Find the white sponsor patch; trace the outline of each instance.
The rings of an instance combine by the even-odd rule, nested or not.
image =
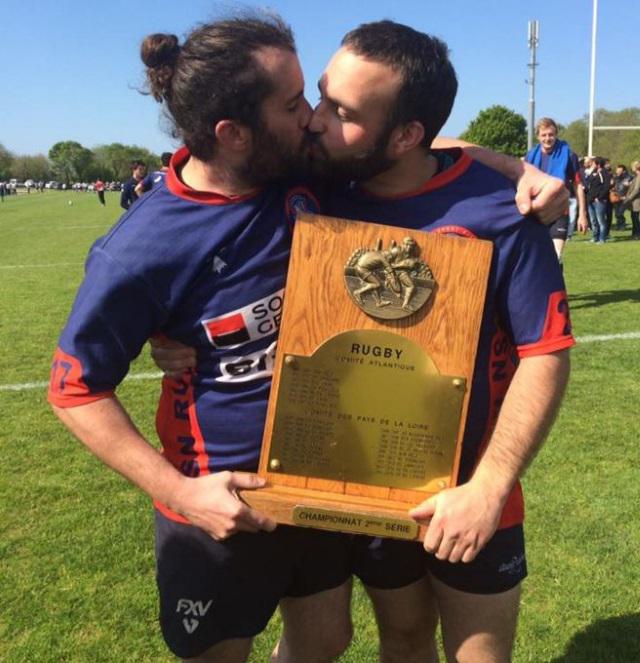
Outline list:
[[[226,357],[220,361],[220,368],[221,376],[216,378],[216,382],[231,383],[245,382],[261,378],[272,377],[277,343],[275,340],[268,348],[241,356]]]

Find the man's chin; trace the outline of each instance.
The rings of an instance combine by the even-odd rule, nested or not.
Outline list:
[[[325,186],[330,186],[334,187],[349,184],[352,180],[351,176],[347,173],[338,165],[328,160],[314,158],[311,162],[310,173],[314,181]]]

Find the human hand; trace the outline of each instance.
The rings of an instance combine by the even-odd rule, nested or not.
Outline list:
[[[424,541],[425,551],[435,554],[438,559],[454,563],[472,561],[493,535],[497,529],[504,502],[478,484],[474,484],[473,479],[466,484],[440,492],[409,512],[411,517],[422,523],[429,522]]]
[[[581,214],[578,219],[577,226],[578,224],[578,229],[582,234],[586,234],[588,230],[588,223],[587,218],[585,214]]]
[[[528,164],[524,164],[523,172],[517,183],[516,204],[522,215],[533,214],[545,225],[552,223],[567,212],[569,197],[569,193],[561,180],[548,175]]]
[[[193,524],[201,528],[216,540],[224,540],[239,531],[251,532],[273,531],[277,523],[267,516],[251,508],[238,497],[237,490],[258,489],[265,485],[265,479],[252,473],[224,471],[196,478],[184,477],[181,488],[172,502],[172,508],[185,517]]]
[[[179,379],[186,371],[197,366],[196,349],[165,337],[151,337],[149,341],[151,348],[151,356],[154,362],[163,372],[168,378]]]

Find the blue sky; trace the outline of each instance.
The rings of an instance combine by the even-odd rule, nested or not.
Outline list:
[[[566,124],[588,112],[592,0],[546,0],[523,2],[516,0],[386,0],[325,0],[317,2],[274,0],[268,3],[219,3],[201,0],[138,2],[127,1],[23,0],[3,4],[0,16],[0,143],[17,154],[45,153],[58,140],[76,140],[87,147],[114,142],[142,145],[158,153],[176,146],[162,129],[159,104],[135,91],[143,81],[138,45],[151,32],[172,32],[181,38],[196,24],[242,6],[267,6],[280,12],[295,31],[310,103],[317,101],[316,80],[344,33],[361,22],[389,18],[443,38],[449,45],[460,82],[458,99],[443,133],[458,136],[481,109],[499,103],[528,116],[528,89],[525,83],[528,73],[527,20],[535,18],[541,22],[536,85],[536,116],[549,115]],[[615,110],[640,104],[636,64],[640,16],[637,1],[600,0],[596,105]]]

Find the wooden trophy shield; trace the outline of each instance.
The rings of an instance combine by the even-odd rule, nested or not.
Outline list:
[[[304,214],[296,222],[260,464],[258,473],[268,480],[265,488],[241,493],[243,500],[281,523],[412,540],[424,537],[425,528],[408,517],[408,510],[439,491],[455,485],[492,253],[490,242],[348,220]]]

